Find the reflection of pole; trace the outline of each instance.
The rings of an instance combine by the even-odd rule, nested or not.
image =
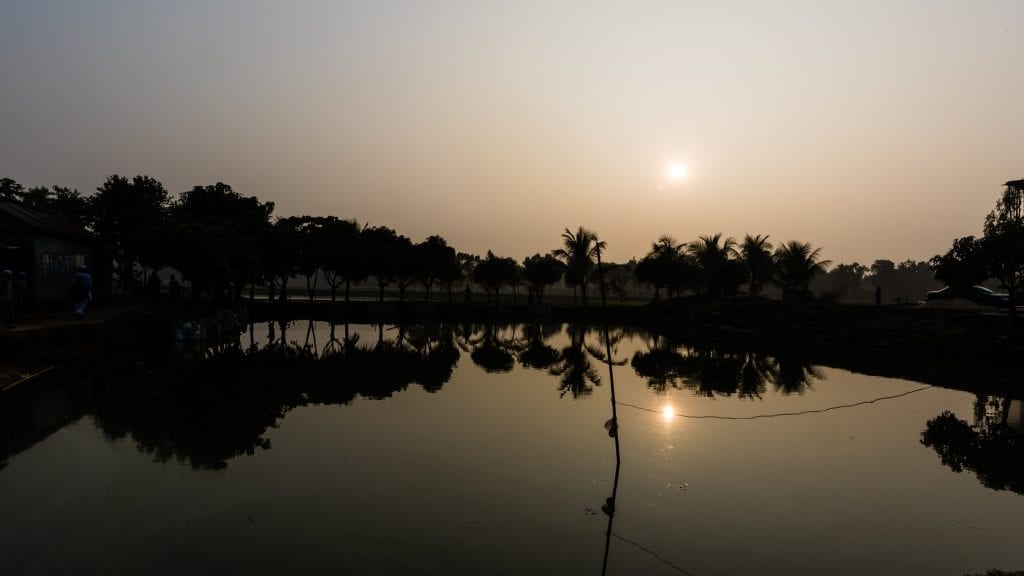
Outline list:
[[[604,333],[606,348],[606,356],[605,360],[608,366],[611,397],[612,418],[606,426],[609,434],[614,439],[616,462],[612,493],[601,508],[608,517],[608,521],[602,568],[602,576],[606,574],[612,529],[621,464],[621,456],[617,420],[617,408],[610,336],[607,308],[606,288],[604,280],[600,246],[596,250],[604,326]]]

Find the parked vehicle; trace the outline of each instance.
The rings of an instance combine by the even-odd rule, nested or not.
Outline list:
[[[989,306],[998,307],[1009,307],[1009,295],[1005,293],[998,293],[980,285],[976,285],[968,288],[956,288],[948,286],[942,289],[928,292],[925,298],[929,301],[951,299],[963,299]]]

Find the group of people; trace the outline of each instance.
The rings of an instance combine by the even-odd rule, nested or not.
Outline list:
[[[6,328],[14,328],[15,318],[24,313],[32,299],[32,295],[29,289],[28,276],[25,272],[14,272],[9,269],[0,269],[0,325]],[[84,320],[87,308],[93,299],[93,279],[88,268],[83,266],[77,268],[71,278],[66,298],[72,318]],[[146,286],[147,295],[154,302],[161,299],[162,282],[155,271],[148,279]],[[178,302],[182,295],[182,286],[173,274],[171,275],[167,287],[167,297],[172,302]]]

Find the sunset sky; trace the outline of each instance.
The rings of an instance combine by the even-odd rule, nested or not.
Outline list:
[[[661,233],[686,241],[703,234],[769,234],[774,241],[808,240],[835,262],[924,259],[947,249],[954,237],[977,233],[1007,180],[1024,178],[1024,1],[882,1],[467,1],[463,2],[97,1],[3,0],[0,6],[0,173],[27,186],[60,184],[91,192],[110,174],[150,174],[174,193],[223,180],[241,193],[276,202],[278,215],[331,214],[392,227],[416,241],[438,233],[461,251],[522,257],[556,248],[563,228],[585,225],[607,240],[612,261],[642,256]]]

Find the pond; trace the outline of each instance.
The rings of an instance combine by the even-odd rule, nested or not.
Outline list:
[[[241,335],[239,345],[181,353],[177,362],[146,361],[100,368],[96,374],[61,375],[3,398],[4,453],[0,465],[0,563],[4,574],[105,573],[175,574],[187,571],[262,574],[333,571],[350,574],[952,574],[1024,567],[1021,401],[845,372],[788,358],[698,347],[619,327],[606,339],[600,329],[576,325],[332,326],[320,322],[262,323]],[[618,426],[612,424],[612,377]]]

